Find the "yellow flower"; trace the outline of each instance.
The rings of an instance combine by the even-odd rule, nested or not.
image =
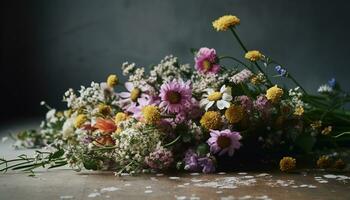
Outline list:
[[[99,104],[98,107],[98,112],[102,114],[102,115],[106,115],[110,114],[111,110],[110,106],[103,104]]]
[[[267,99],[274,103],[275,103],[279,101],[283,94],[283,90],[276,85],[270,88],[266,91],[266,95],[265,95]]]
[[[316,121],[315,121],[310,124],[310,125],[312,129],[312,130],[316,130],[322,126],[322,121],[320,120]]]
[[[202,117],[200,121],[201,126],[209,130],[212,129],[216,130],[220,128],[221,128],[222,124],[221,117],[220,113],[215,111],[207,111]]]
[[[231,15],[225,15],[214,21],[213,22],[212,24],[214,28],[218,31],[225,31],[229,28],[233,26],[238,25],[240,23],[240,19],[238,17]]]
[[[302,116],[304,112],[304,108],[301,106],[297,106],[294,111],[294,115],[298,116]]]
[[[287,172],[294,169],[296,166],[296,159],[295,159],[291,157],[283,157],[280,161],[280,170],[284,172]]]
[[[237,123],[243,119],[244,115],[244,110],[241,106],[235,105],[231,105],[227,110],[226,108],[225,115],[225,116],[229,123]]]
[[[337,169],[341,170],[345,168],[346,167],[346,163],[341,159],[340,159],[336,160],[336,162],[334,164],[334,168]]]
[[[108,76],[107,81],[107,85],[111,87],[113,87],[117,85],[119,81],[119,80],[117,76],[118,75],[112,74]]]
[[[321,133],[324,135],[329,135],[332,131],[332,126],[327,126],[329,127],[325,127],[322,131]]]
[[[318,165],[316,166],[323,169],[328,168],[329,168],[331,164],[331,161],[328,156],[322,155],[324,156],[322,156],[318,159],[316,163]]]
[[[252,84],[256,85],[266,82],[266,80],[263,74],[261,73],[260,73],[256,75],[253,75],[250,81]]]
[[[126,120],[128,116],[126,116],[128,115],[122,112],[118,112],[115,116],[114,120],[115,124],[117,124],[121,122]]]
[[[79,114],[76,118],[74,124],[74,125],[76,128],[80,128],[87,120],[87,116],[83,114]]]
[[[259,51],[255,50],[250,50],[252,51],[248,51],[245,55],[245,58],[253,62],[260,60],[263,56]]]
[[[161,118],[161,116],[160,111],[158,107],[151,105],[147,105],[149,106],[145,106],[142,110],[143,118],[146,124],[156,124]]]

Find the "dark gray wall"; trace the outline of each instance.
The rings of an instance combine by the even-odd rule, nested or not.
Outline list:
[[[2,3],[1,58],[1,106],[6,105],[1,112],[1,119],[9,119],[13,117],[31,117],[43,112],[38,105],[40,100],[45,99],[50,105],[62,107],[61,98],[64,91],[70,87],[76,88],[93,80],[102,82],[110,72],[120,73],[120,66],[123,61],[132,61],[144,65],[157,63],[164,55],[173,54],[180,57],[183,62],[192,62],[193,58],[189,51],[191,47],[207,46],[216,48],[222,54],[232,53],[238,56],[243,52],[232,39],[230,33],[216,33],[211,26],[212,20],[224,14],[236,14],[242,19],[238,31],[250,49],[259,49],[284,64],[308,90],[316,90],[318,85],[335,76],[345,88],[349,90],[349,44],[350,40],[349,15],[350,1],[335,0],[331,1],[319,0],[202,0],[128,0],[112,1],[62,0],[50,1],[44,0],[40,1],[8,1]]]

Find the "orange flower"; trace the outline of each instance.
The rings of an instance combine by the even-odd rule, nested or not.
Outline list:
[[[116,143],[115,142],[110,135],[105,135],[100,137],[96,139],[95,138],[94,144],[98,146],[112,146]]]
[[[97,118],[96,123],[94,127],[101,131],[105,133],[110,133],[114,132],[117,128],[117,127],[114,122],[113,120],[107,119],[98,119]]]

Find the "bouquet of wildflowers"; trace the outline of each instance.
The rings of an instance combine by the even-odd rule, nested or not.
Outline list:
[[[1,159],[2,170],[20,170],[31,171],[39,166],[51,168],[67,165],[75,169],[114,170],[118,174],[173,170],[198,171],[208,173],[224,169],[230,169],[254,163],[271,164],[279,164],[281,171],[292,171],[296,166],[296,157],[303,155],[315,155],[317,167],[342,169],[346,166],[341,154],[334,154],[337,148],[346,148],[346,143],[350,129],[350,112],[343,107],[350,101],[350,95],[343,91],[334,78],[318,89],[319,95],[309,95],[284,66],[258,51],[247,49],[236,32],[240,21],[236,16],[228,15],[213,21],[213,27],[218,31],[230,31],[234,38],[243,49],[243,53],[237,57],[219,55],[214,48],[203,47],[198,49],[192,49],[194,56],[194,66],[180,63],[177,57],[167,56],[157,64],[148,69],[127,62],[122,65],[122,74],[127,77],[127,82],[121,84],[117,75],[110,74],[105,82],[99,83],[92,82],[89,87],[82,86],[77,92],[70,88],[64,95],[64,100],[67,104],[67,110],[57,111],[44,103],[49,110],[39,132],[27,131],[18,134],[16,146],[30,147],[45,146],[48,151],[37,151],[34,157],[22,155],[12,160]],[[295,87],[289,89],[275,84],[277,77],[294,83]],[[268,68],[274,68],[275,74],[267,74]]]

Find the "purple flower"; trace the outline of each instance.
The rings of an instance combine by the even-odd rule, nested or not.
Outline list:
[[[210,173],[215,172],[216,168],[215,169],[215,164],[213,158],[209,157],[202,157],[204,158],[199,158],[198,161],[199,165],[203,168],[202,171],[204,173]]]
[[[201,171],[204,173],[208,173],[215,172],[215,163],[214,158],[206,156],[201,157],[192,149],[188,149],[185,154],[184,162],[185,164],[184,170],[195,171]]]
[[[160,89],[160,95],[159,95],[161,99],[160,107],[165,109],[166,112],[171,113],[178,113],[186,111],[191,105],[192,94],[192,90],[190,85],[190,81],[187,81],[186,83],[181,80],[173,80],[173,81],[166,83],[163,84]]]
[[[224,155],[222,154],[228,153],[229,156],[233,156],[235,149],[239,149],[241,145],[242,144],[238,141],[242,138],[239,132],[232,131],[228,129],[226,129],[222,131],[215,130],[211,130],[210,135],[211,136],[208,140],[207,142],[210,147],[210,151],[214,154],[220,152],[219,155]]]
[[[252,112],[251,111],[253,108],[253,103],[250,97],[246,96],[247,95],[243,95],[241,96],[237,96],[235,99],[235,101],[239,102],[240,104],[244,109],[245,110],[248,112]]]
[[[328,83],[329,86],[334,89],[334,88],[336,85],[336,80],[337,79],[333,78],[329,80]]]
[[[193,171],[198,171],[200,170],[200,166],[198,162],[198,156],[193,149],[188,149],[185,154],[185,156],[184,161],[185,165],[184,169],[186,170]]]
[[[286,76],[287,74],[287,70],[283,68],[279,65],[278,64],[275,68],[275,69],[280,76]]]
[[[220,69],[220,65],[217,62],[217,55],[215,49],[210,49],[206,47],[201,47],[203,48],[200,48],[195,57],[195,67],[198,72],[205,74],[209,73],[212,74],[216,74],[218,73]]]
[[[160,170],[168,168],[173,162],[174,161],[172,152],[162,147],[158,147],[154,152],[150,153],[150,155],[145,158],[145,162],[149,167],[153,169]]]
[[[263,118],[268,118],[269,112],[271,108],[271,104],[268,99],[267,99],[265,95],[261,95],[254,101],[253,105],[254,103],[254,108],[257,110],[261,113]]]

